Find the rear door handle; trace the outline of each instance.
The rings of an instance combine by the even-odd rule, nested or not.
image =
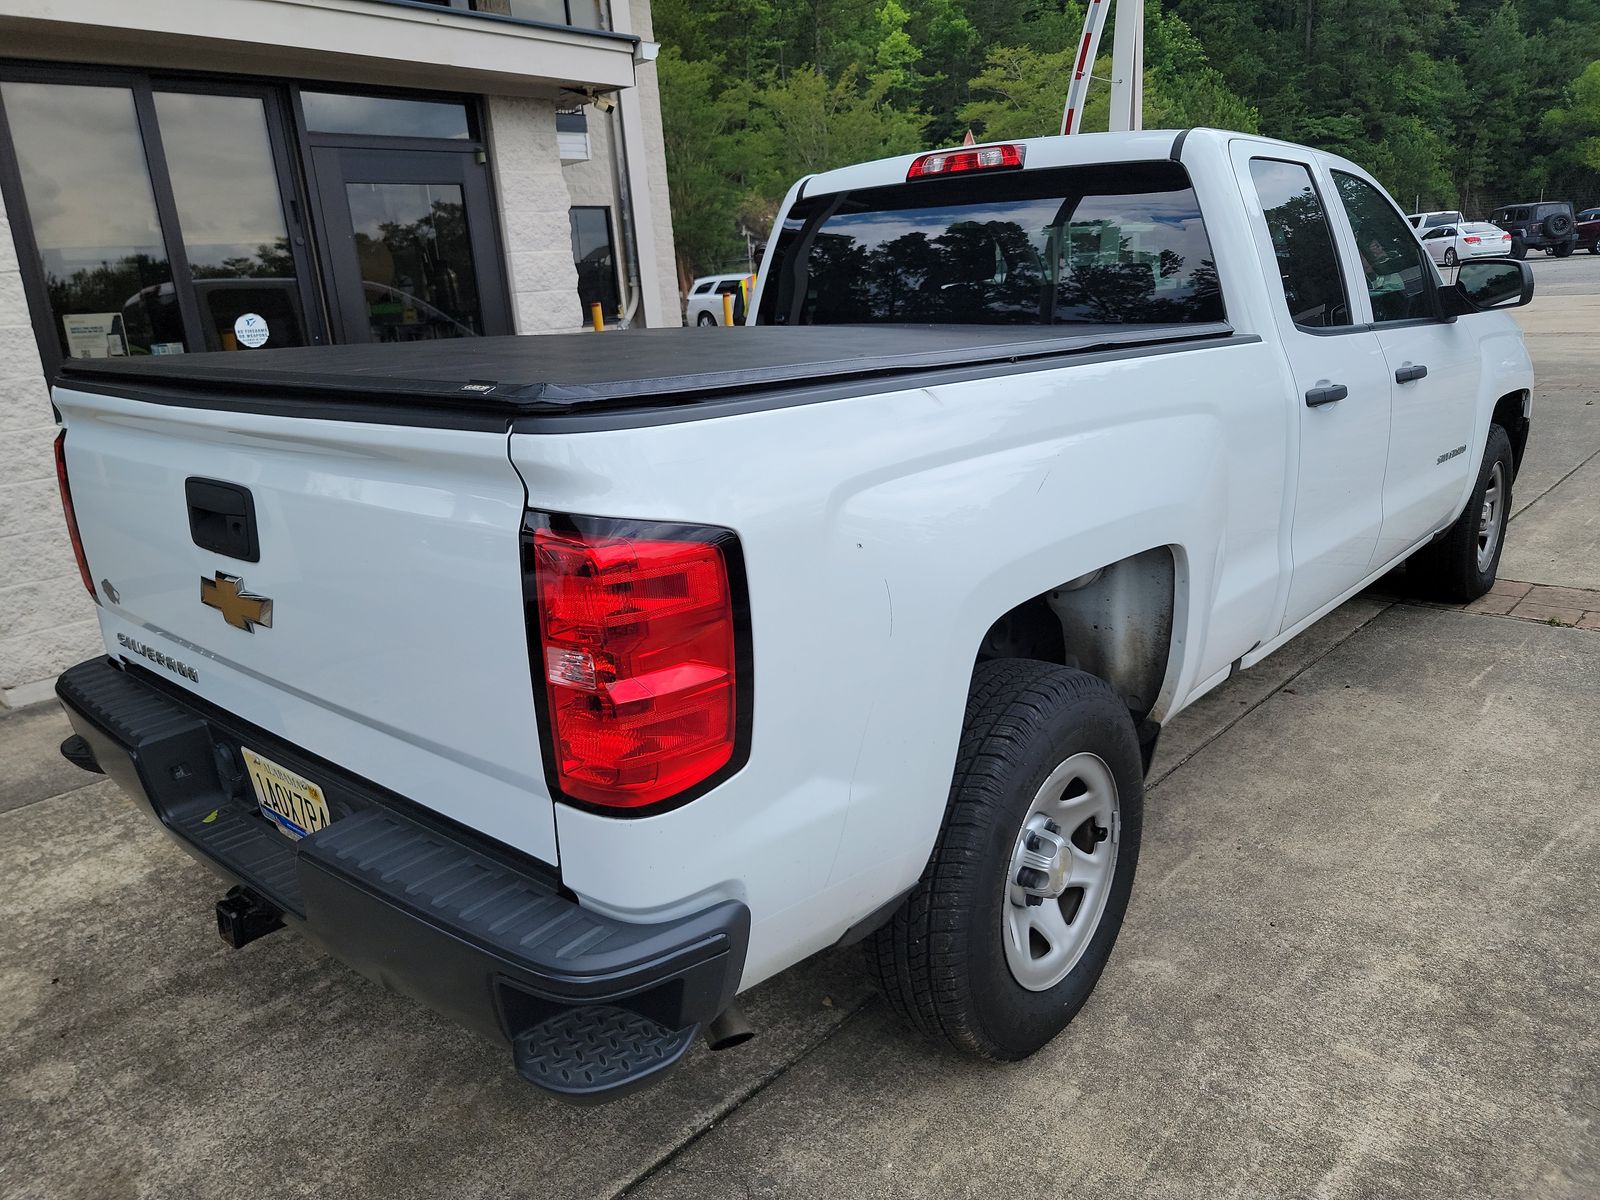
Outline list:
[[[1305,394],[1305,402],[1308,407],[1318,407],[1345,399],[1348,395],[1348,388],[1341,384],[1325,384],[1309,389]]]
[[[1395,379],[1397,383],[1407,383],[1427,377],[1428,371],[1427,365],[1414,365],[1407,363],[1397,369],[1395,373]]]

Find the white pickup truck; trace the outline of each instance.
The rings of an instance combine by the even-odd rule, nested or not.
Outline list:
[[[1530,415],[1531,363],[1506,308],[1532,295],[1525,264],[1481,259],[1444,284],[1401,212],[1358,166],[1293,144],[1198,130],[1049,138],[890,159],[805,178],[788,195],[763,264],[749,327],[709,335],[672,330],[69,362],[55,387],[63,500],[107,653],[65,672],[57,689],[76,729],[63,753],[120,781],[187,849],[233,884],[216,917],[235,946],[287,923],[353,966],[505,1043],[528,1081],[574,1101],[616,1097],[661,1075],[702,1032],[719,1047],[746,1037],[734,996],[824,948],[863,939],[889,1002],[919,1031],[991,1060],[1025,1057],[1063,1030],[1105,969],[1129,899],[1140,842],[1143,781],[1161,724],[1403,561],[1414,587],[1457,601],[1492,583]]]

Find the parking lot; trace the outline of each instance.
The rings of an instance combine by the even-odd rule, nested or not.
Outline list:
[[[517,1080],[507,1054],[368,982],[289,934],[228,951],[211,925],[219,883],[167,840],[116,789],[61,762],[54,749],[68,728],[53,706],[0,714],[1,1043],[0,1196],[66,1198],[257,1196],[1059,1196],[1600,1196],[1600,424],[1600,256],[1534,261],[1539,299],[1519,312],[1539,374],[1534,424],[1496,592],[1463,611],[1408,602],[1391,581],[1354,600],[1258,667],[1211,694],[1169,725],[1153,772],[1139,882],[1118,948],[1094,998],[1070,1030],[1032,1061],[1000,1067],[955,1060],[902,1031],[870,991],[854,950],[831,952],[757,988],[745,1001],[757,1040],[719,1056],[700,1048],[664,1085],[603,1109],[576,1110],[542,1098]]]

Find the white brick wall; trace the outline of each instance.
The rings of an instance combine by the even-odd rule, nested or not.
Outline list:
[[[548,100],[491,96],[487,98],[491,159],[496,179],[515,329],[520,333],[571,332],[581,328],[576,271],[572,259],[569,215],[571,200],[560,162],[555,129],[555,102]]]
[[[93,655],[100,646],[93,606],[81,586],[60,509],[50,445],[55,433],[41,364],[29,316],[12,232],[0,201],[0,706],[48,697],[50,680],[66,666]]]

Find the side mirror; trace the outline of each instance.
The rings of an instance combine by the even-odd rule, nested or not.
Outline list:
[[[1516,307],[1528,304],[1534,296],[1534,282],[1532,268],[1524,261],[1505,259],[1481,259],[1463,263],[1459,266],[1455,283],[1441,291],[1440,296],[1446,319],[1492,309]]]

